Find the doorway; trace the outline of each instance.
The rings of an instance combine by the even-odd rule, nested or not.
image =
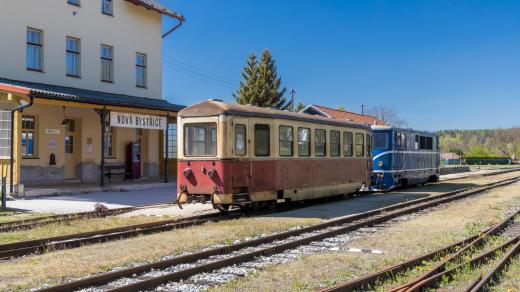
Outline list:
[[[64,171],[65,179],[69,180],[76,179],[76,166],[78,159],[79,155],[78,146],[78,136],[77,121],[74,119],[64,119],[65,136],[64,145],[65,156]]]

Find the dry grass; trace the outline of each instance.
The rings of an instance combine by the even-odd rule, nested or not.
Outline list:
[[[322,253],[308,256],[287,264],[270,267],[256,274],[235,281],[216,288],[216,290],[233,291],[294,291],[311,290],[354,278],[418,255],[426,253],[460,240],[484,226],[489,226],[499,221],[505,211],[514,206],[520,205],[520,184],[517,184],[498,189],[478,197],[467,199],[410,220],[392,224],[376,233],[363,236],[351,242],[349,247],[383,250],[383,254],[359,254],[340,251]]]
[[[66,279],[83,276],[109,270],[116,267],[156,260],[167,255],[174,255],[189,251],[197,250],[212,245],[222,243],[231,243],[237,238],[259,235],[286,229],[302,225],[308,225],[317,223],[319,219],[282,218],[278,219],[272,218],[246,218],[235,220],[211,223],[196,227],[138,237],[115,242],[85,246],[77,249],[58,251],[42,255],[16,259],[8,262],[0,262],[0,291],[25,290],[32,287],[39,287],[46,283],[55,284]]]
[[[40,239],[50,237],[101,230],[130,225],[159,221],[169,219],[150,216],[137,216],[128,218],[116,217],[111,217],[79,220],[75,221],[58,223],[45,225],[31,229],[5,233],[0,233],[0,244],[4,244],[28,240]]]
[[[0,214],[0,223],[4,223],[22,220],[38,218],[42,217],[49,216],[48,214],[29,212],[21,212],[14,210],[8,210],[6,211],[1,211]]]

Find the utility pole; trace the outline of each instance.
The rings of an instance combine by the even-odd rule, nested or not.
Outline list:
[[[290,109],[293,113],[294,111],[294,103],[296,92],[295,88],[294,90],[293,88],[291,91],[291,107]]]
[[[364,110],[365,106],[363,103],[361,106],[362,112],[361,110],[361,115],[364,115]]]

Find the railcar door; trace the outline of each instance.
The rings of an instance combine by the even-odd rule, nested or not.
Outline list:
[[[406,148],[405,134],[399,131],[395,131],[393,136],[394,141],[393,146],[394,144],[393,159],[394,159],[393,164],[393,168],[397,170],[401,170],[403,168],[404,162],[404,151]]]
[[[247,119],[235,118],[234,117],[232,125],[233,137],[233,142],[227,145],[233,145],[232,152],[234,155],[231,177],[232,176],[233,193],[247,193],[250,179],[250,175],[251,165],[249,157],[251,151],[249,133],[251,131]]]

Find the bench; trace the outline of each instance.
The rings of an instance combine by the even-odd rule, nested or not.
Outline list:
[[[131,173],[127,173],[126,170],[126,166],[123,164],[112,164],[110,165],[106,165],[105,168],[104,174],[108,179],[110,183],[110,181],[112,176],[123,176],[125,180]]]

